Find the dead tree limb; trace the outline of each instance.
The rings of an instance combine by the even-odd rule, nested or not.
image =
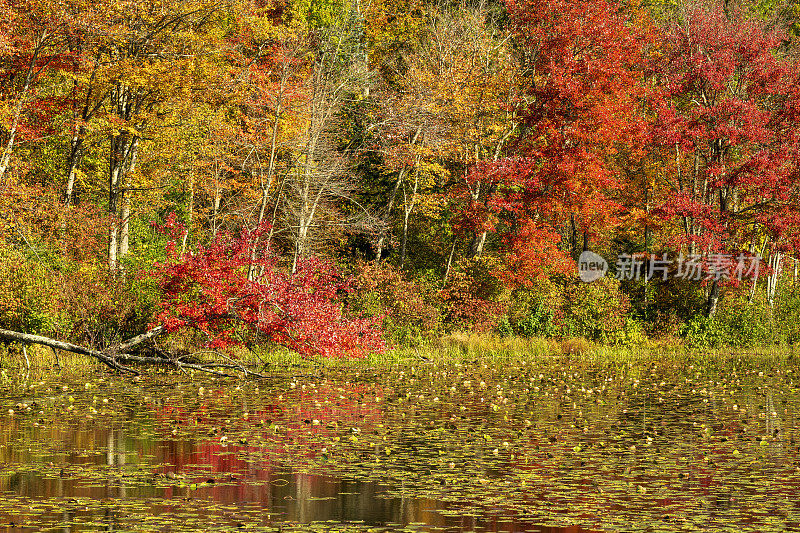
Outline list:
[[[22,333],[8,330],[0,329],[0,339],[13,342],[20,342],[26,344],[38,344],[61,350],[93,357],[113,369],[118,370],[136,375],[140,375],[138,371],[124,366],[116,362],[114,358],[97,351],[77,345],[41,336]]]
[[[116,348],[118,352],[123,353],[128,352],[132,347],[161,335],[165,331],[163,326],[158,326],[144,333],[124,341]]]
[[[143,364],[150,364],[174,366],[175,368],[182,369],[186,368],[205,372],[223,377],[233,377],[232,375],[214,370],[209,366],[224,366],[222,365],[206,365],[182,362],[178,360],[174,359],[142,356],[126,354],[120,354],[119,359],[126,362],[133,362]]]
[[[133,353],[129,353],[131,349],[164,333],[164,326],[159,326],[144,333],[131,338],[113,346],[105,352],[96,351],[82,346],[41,336],[0,329],[0,340],[23,343],[23,346],[29,344],[38,344],[50,347],[55,351],[61,350],[93,357],[113,369],[136,375],[141,374],[136,370],[125,366],[121,363],[150,364],[175,367],[180,370],[189,369],[201,371],[220,376],[232,377],[214,368],[224,368],[237,370],[246,376],[251,375],[263,378],[263,375],[250,371],[244,366],[216,352],[211,352],[226,359],[229,363],[195,363],[183,361],[179,358],[171,357],[166,354],[161,357],[144,356]]]

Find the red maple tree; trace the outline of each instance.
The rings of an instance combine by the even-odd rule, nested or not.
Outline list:
[[[249,338],[259,337],[294,350],[304,357],[316,355],[327,357],[362,357],[371,352],[381,352],[385,347],[379,324],[383,317],[370,318],[346,317],[339,296],[350,291],[350,280],[341,276],[331,262],[313,258],[302,260],[294,274],[280,268],[276,257],[265,248],[253,253],[253,246],[264,241],[263,235],[269,226],[263,225],[254,231],[243,230],[239,235],[220,234],[207,246],[198,246],[195,250],[179,255],[174,239],[167,246],[168,261],[156,265],[156,278],[162,293],[156,318],[169,333],[188,328],[203,332],[207,336],[209,348],[223,348],[243,343]],[[172,215],[163,229],[175,237],[183,230]],[[259,274],[247,276],[255,270]]]
[[[734,252],[759,247],[767,235],[777,247],[797,250],[800,240],[796,230],[800,217],[798,208],[800,139],[796,127],[800,109],[799,62],[782,48],[783,34],[739,7],[718,2],[687,6],[679,22],[672,25],[664,35],[663,52],[656,65],[663,97],[657,105],[658,117],[654,138],[659,140],[665,152],[672,154],[670,188],[661,209],[663,217],[682,221],[683,232],[677,244],[687,245],[693,253]],[[708,315],[714,314],[719,291],[716,279],[709,294]]]
[[[596,234],[616,224],[615,216],[620,207],[615,198],[622,185],[616,159],[623,153],[629,157],[639,157],[646,135],[645,123],[639,111],[646,92],[643,83],[642,54],[643,38],[610,3],[603,0],[556,1],[534,0],[507,0],[526,82],[516,106],[520,129],[513,157],[474,165],[467,178],[483,180],[494,193],[487,205],[492,213],[478,212],[466,217],[474,225],[485,226],[494,219],[491,229],[503,233],[512,271],[519,272],[518,280],[530,279],[537,273],[570,272],[574,267],[559,245],[564,226],[574,224],[587,234]]]

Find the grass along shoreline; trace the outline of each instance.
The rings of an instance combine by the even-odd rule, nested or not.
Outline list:
[[[555,359],[578,366],[622,366],[631,367],[670,364],[725,367],[747,358],[748,364],[768,368],[796,364],[795,348],[791,346],[756,347],[748,349],[721,348],[717,349],[692,349],[676,343],[661,343],[651,342],[641,346],[613,346],[595,345],[582,338],[553,339],[512,337],[483,334],[454,333],[435,340],[424,346],[399,346],[380,354],[371,354],[364,359],[332,358],[304,359],[295,353],[281,348],[268,349],[257,347],[252,350],[241,349],[234,353],[235,358],[249,368],[261,370],[269,376],[279,377],[329,370],[341,371],[371,369],[377,370],[424,364],[444,365],[453,364],[484,364],[499,365],[511,360]],[[0,385],[9,387],[20,381],[60,378],[67,380],[110,371],[106,367],[91,357],[67,352],[56,353],[49,348],[41,346],[27,346],[27,360],[19,345],[0,346]],[[176,373],[174,369],[151,369],[146,372],[165,374]],[[199,351],[197,356],[202,357],[209,352]]]

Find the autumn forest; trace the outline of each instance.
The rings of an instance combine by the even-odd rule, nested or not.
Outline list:
[[[418,346],[453,331],[521,337],[572,338],[612,345],[664,342],[700,348],[788,345],[800,340],[800,291],[797,280],[800,245],[800,5],[791,0],[505,0],[94,0],[0,0],[0,329],[78,344],[99,353],[124,340],[167,331],[185,348],[284,347],[306,356],[361,356],[395,346]],[[587,256],[603,275],[590,281],[582,279]]]

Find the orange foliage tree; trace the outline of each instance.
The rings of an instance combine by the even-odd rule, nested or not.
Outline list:
[[[642,54],[643,39],[612,4],[604,0],[591,0],[546,2],[542,0],[507,0],[518,48],[523,85],[515,104],[521,131],[513,146],[514,155],[499,160],[475,165],[470,172],[470,180],[484,182],[494,193],[486,205],[497,217],[494,229],[504,234],[509,270],[514,272],[513,279],[521,282],[539,274],[571,271],[573,267],[561,240],[572,232],[574,246],[575,233],[583,233],[585,241],[614,225],[621,206],[616,200],[617,192],[625,186],[620,177],[619,160],[622,155],[640,157],[646,130],[640,110],[646,92],[643,85]]]

